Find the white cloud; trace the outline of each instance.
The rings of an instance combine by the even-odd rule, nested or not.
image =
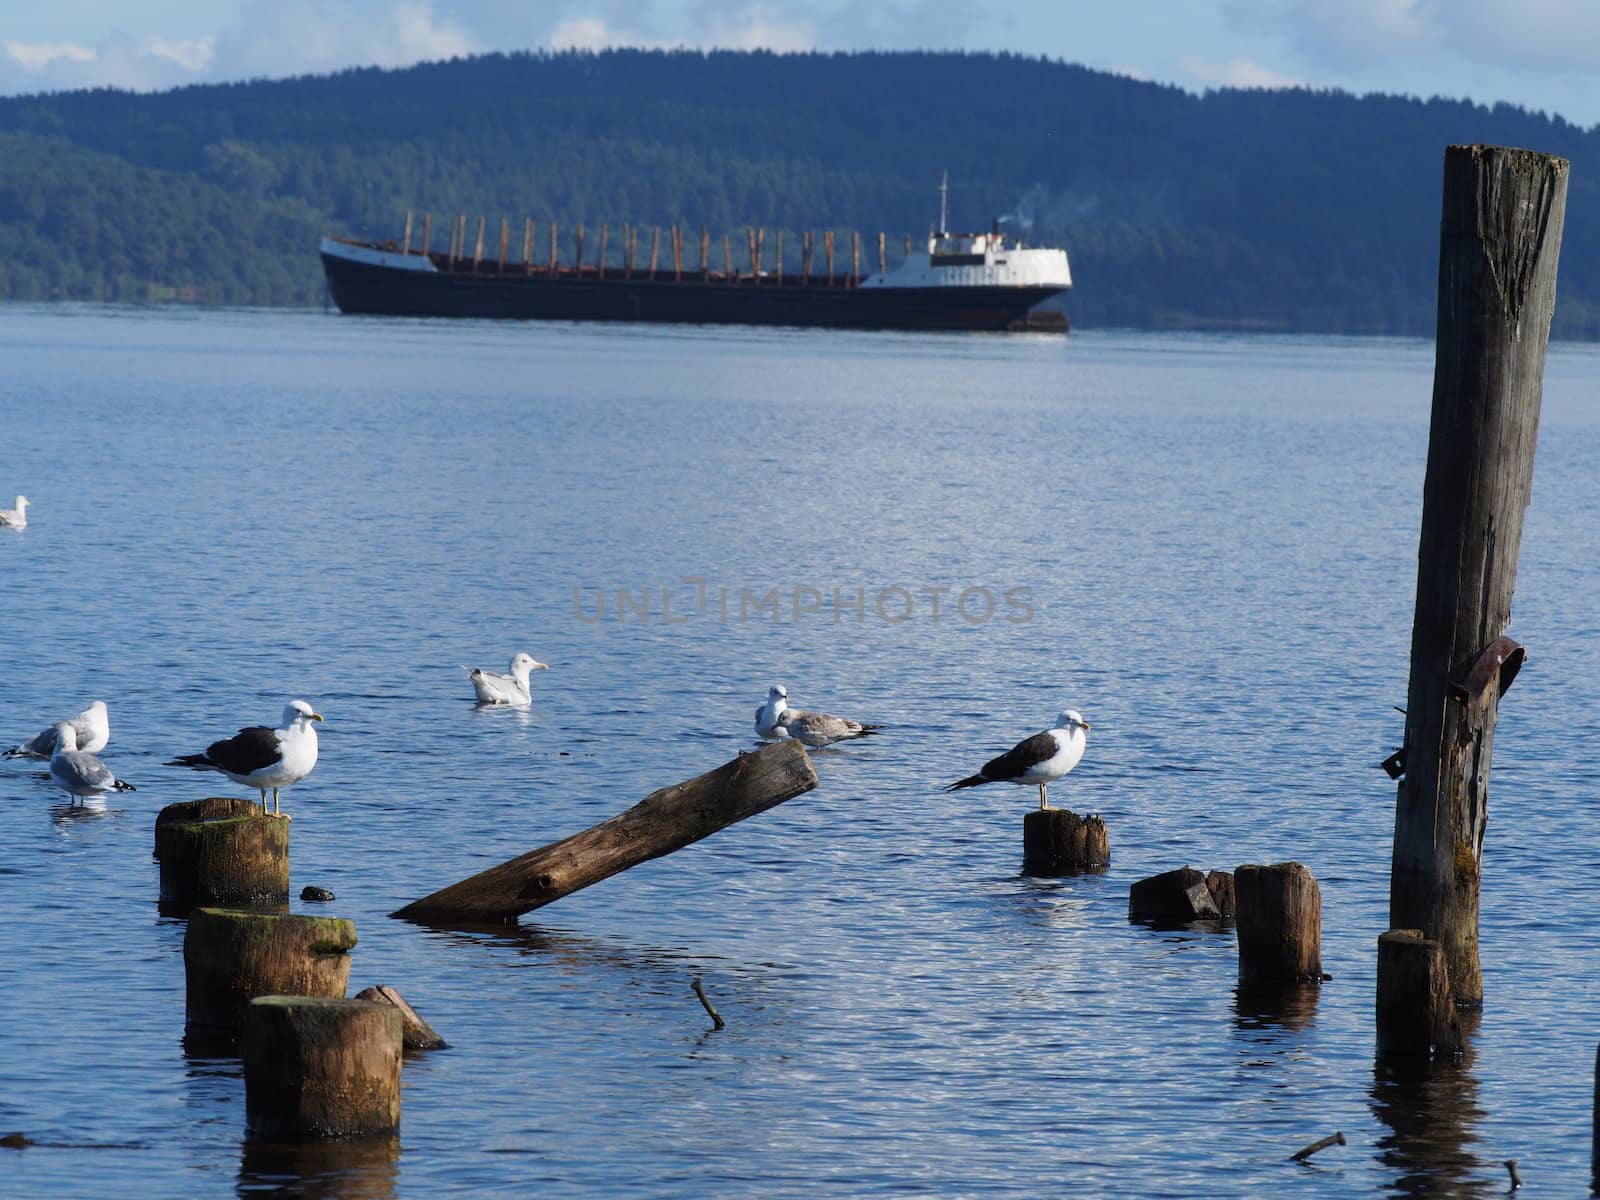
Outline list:
[[[478,43],[465,29],[437,17],[429,0],[399,0],[379,6],[354,0],[247,0],[233,25],[215,41],[214,74],[220,78],[278,77],[334,71],[354,65],[397,67],[467,55],[478,51]]]
[[[805,20],[783,18],[771,4],[730,4],[716,0],[696,4],[689,14],[684,36],[671,40],[647,36],[636,30],[613,26],[601,16],[587,15],[564,20],[552,29],[546,41],[551,49],[596,51],[609,47],[670,48],[689,46],[706,49],[766,49],[781,53],[811,50],[817,46],[817,31]]]
[[[1305,81],[1279,72],[1248,59],[1234,58],[1224,62],[1213,62],[1184,56],[1179,62],[1188,77],[1188,81],[1201,87],[1259,89],[1273,89],[1305,86]]]
[[[93,49],[70,43],[28,43],[8,40],[0,43],[0,48],[8,58],[26,71],[41,71],[56,63],[87,63],[95,61],[97,56]]]
[[[171,40],[152,37],[144,43],[144,52],[153,57],[170,60],[186,70],[197,73],[205,71],[214,59],[217,38],[214,36],[182,40]]]

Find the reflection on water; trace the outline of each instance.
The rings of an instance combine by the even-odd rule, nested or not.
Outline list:
[[[1253,981],[1248,983],[1241,981],[1235,991],[1234,1007],[1236,1028],[1242,1032],[1278,1029],[1296,1031],[1307,1029],[1313,1024],[1323,987],[1311,982],[1295,982],[1277,985]]]
[[[1424,1056],[1380,1056],[1374,1060],[1371,1108],[1390,1132],[1379,1140],[1380,1161],[1395,1173],[1390,1186],[1400,1194],[1436,1196],[1480,1196],[1504,1191],[1504,1178],[1491,1185],[1475,1149],[1479,1141],[1476,1128],[1486,1115],[1477,1102],[1478,1080],[1472,1069],[1471,1033],[1477,1022],[1476,1013],[1462,1011],[1463,1030],[1468,1048],[1463,1055],[1434,1059]]]
[[[395,1194],[401,1145],[399,1137],[293,1142],[289,1143],[246,1141],[241,1154],[236,1189],[238,1196],[250,1200],[390,1200]]]

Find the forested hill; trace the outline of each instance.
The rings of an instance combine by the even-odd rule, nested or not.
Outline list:
[[[939,175],[949,170],[951,227],[983,229],[1001,214],[1014,234],[1069,250],[1076,283],[1065,304],[1077,326],[1214,327],[1432,335],[1443,149],[1450,143],[1491,142],[1558,153],[1573,161],[1554,331],[1558,336],[1600,338],[1600,132],[1512,107],[1300,90],[1188,92],[1035,58],[943,53],[802,54],[618,51],[483,57],[422,66],[134,95],[104,90],[0,100],[0,297],[319,305],[325,296],[314,246],[326,232],[399,237],[407,209],[433,212],[434,246],[444,249],[446,213],[511,219],[519,255],[524,216],[561,223],[565,256],[574,224],[706,225],[742,246],[747,224],[783,229],[790,258],[804,228],[923,236],[937,215]]]

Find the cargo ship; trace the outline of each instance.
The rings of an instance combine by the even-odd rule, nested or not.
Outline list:
[[[413,316],[771,325],[865,329],[1065,332],[1068,320],[1058,309],[1037,307],[1071,288],[1066,251],[1015,244],[995,226],[989,233],[964,234],[945,231],[942,204],[939,226],[918,249],[907,240],[904,260],[888,268],[884,235],[877,238],[878,272],[861,272],[861,239],[850,236],[849,269],[835,270],[834,234],[802,234],[800,270],[784,270],[781,233],[772,262],[767,262],[765,231],[750,229],[746,262],[735,265],[729,238],[722,238],[722,270],[713,269],[709,234],[700,230],[698,262],[686,262],[684,230],[670,226],[668,261],[662,262],[660,226],[651,233],[648,260],[639,250],[640,228],[623,226],[620,265],[606,260],[607,229],[603,225],[594,262],[584,262],[584,228],[576,227],[574,261],[560,262],[556,226],[550,226],[549,253],[535,262],[532,221],[525,223],[521,255],[510,253],[510,229],[500,222],[498,254],[484,254],[484,220],[479,218],[474,249],[469,255],[465,217],[452,221],[449,251],[430,251],[426,220],[420,247],[412,249],[410,215],[403,241],[374,241],[332,237],[321,240],[320,253],[332,299],[343,313]],[[820,239],[826,266],[817,254]]]

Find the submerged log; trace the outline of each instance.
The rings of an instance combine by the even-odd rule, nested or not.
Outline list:
[[[357,994],[355,999],[391,1005],[400,1013],[402,1022],[402,1041],[406,1050],[428,1050],[448,1048],[448,1044],[414,1009],[394,988],[383,985],[366,988]]]
[[[1030,810],[1023,818],[1024,869],[1025,873],[1040,875],[1060,875],[1104,870],[1109,862],[1109,837],[1103,818],[1097,815],[1082,817],[1070,810],[1053,808]]]
[[[1310,869],[1296,861],[1266,866],[1246,865],[1238,867],[1234,874],[1240,977],[1253,983],[1315,981],[1322,979],[1320,952],[1321,908],[1319,887]]]
[[[1475,691],[1464,683],[1509,624],[1525,511],[1530,501],[1544,362],[1553,309],[1569,172],[1567,160],[1526,150],[1470,144],[1446,149],[1440,244],[1436,362],[1422,511],[1405,735],[1394,831],[1389,918],[1394,929],[1419,929],[1443,946],[1456,1002],[1481,1004],[1483,993],[1478,941],[1479,896],[1493,737],[1507,660],[1486,664],[1502,685]]]
[[[530,852],[432,894],[391,914],[398,918],[433,921],[512,922],[521,915],[648,860],[670,853],[814,788],[818,779],[802,744],[796,741],[782,741],[740,756],[705,775],[656,791],[632,808],[588,830]]]
[[[398,1008],[365,1000],[272,994],[253,1000],[249,1006],[242,1049],[246,1092],[247,1129],[253,1139],[340,1138],[392,1134],[400,1122],[402,1021]]]
[[[1446,955],[1439,941],[1425,938],[1419,929],[1385,931],[1378,939],[1376,1018],[1377,1049],[1380,1055],[1424,1056],[1453,1053],[1463,1048],[1463,1037],[1458,1012],[1452,995]]]
[[[1137,881],[1130,887],[1129,916],[1133,920],[1180,924],[1195,920],[1220,919],[1221,912],[1207,883],[1207,877],[1198,870],[1188,866],[1179,868]]]
[[[254,905],[287,903],[289,896],[290,875],[289,854],[291,820],[286,814],[266,814],[252,801],[233,798],[212,798],[166,806],[156,817],[155,856],[160,860],[159,897],[163,911],[180,913],[200,904]]]
[[[354,923],[348,919],[290,914],[267,914],[200,908],[191,914],[184,942],[186,978],[186,1027],[199,1034],[236,1033],[241,1029],[249,1002],[255,997],[276,994],[344,998],[350,970],[350,951],[356,943]]]

